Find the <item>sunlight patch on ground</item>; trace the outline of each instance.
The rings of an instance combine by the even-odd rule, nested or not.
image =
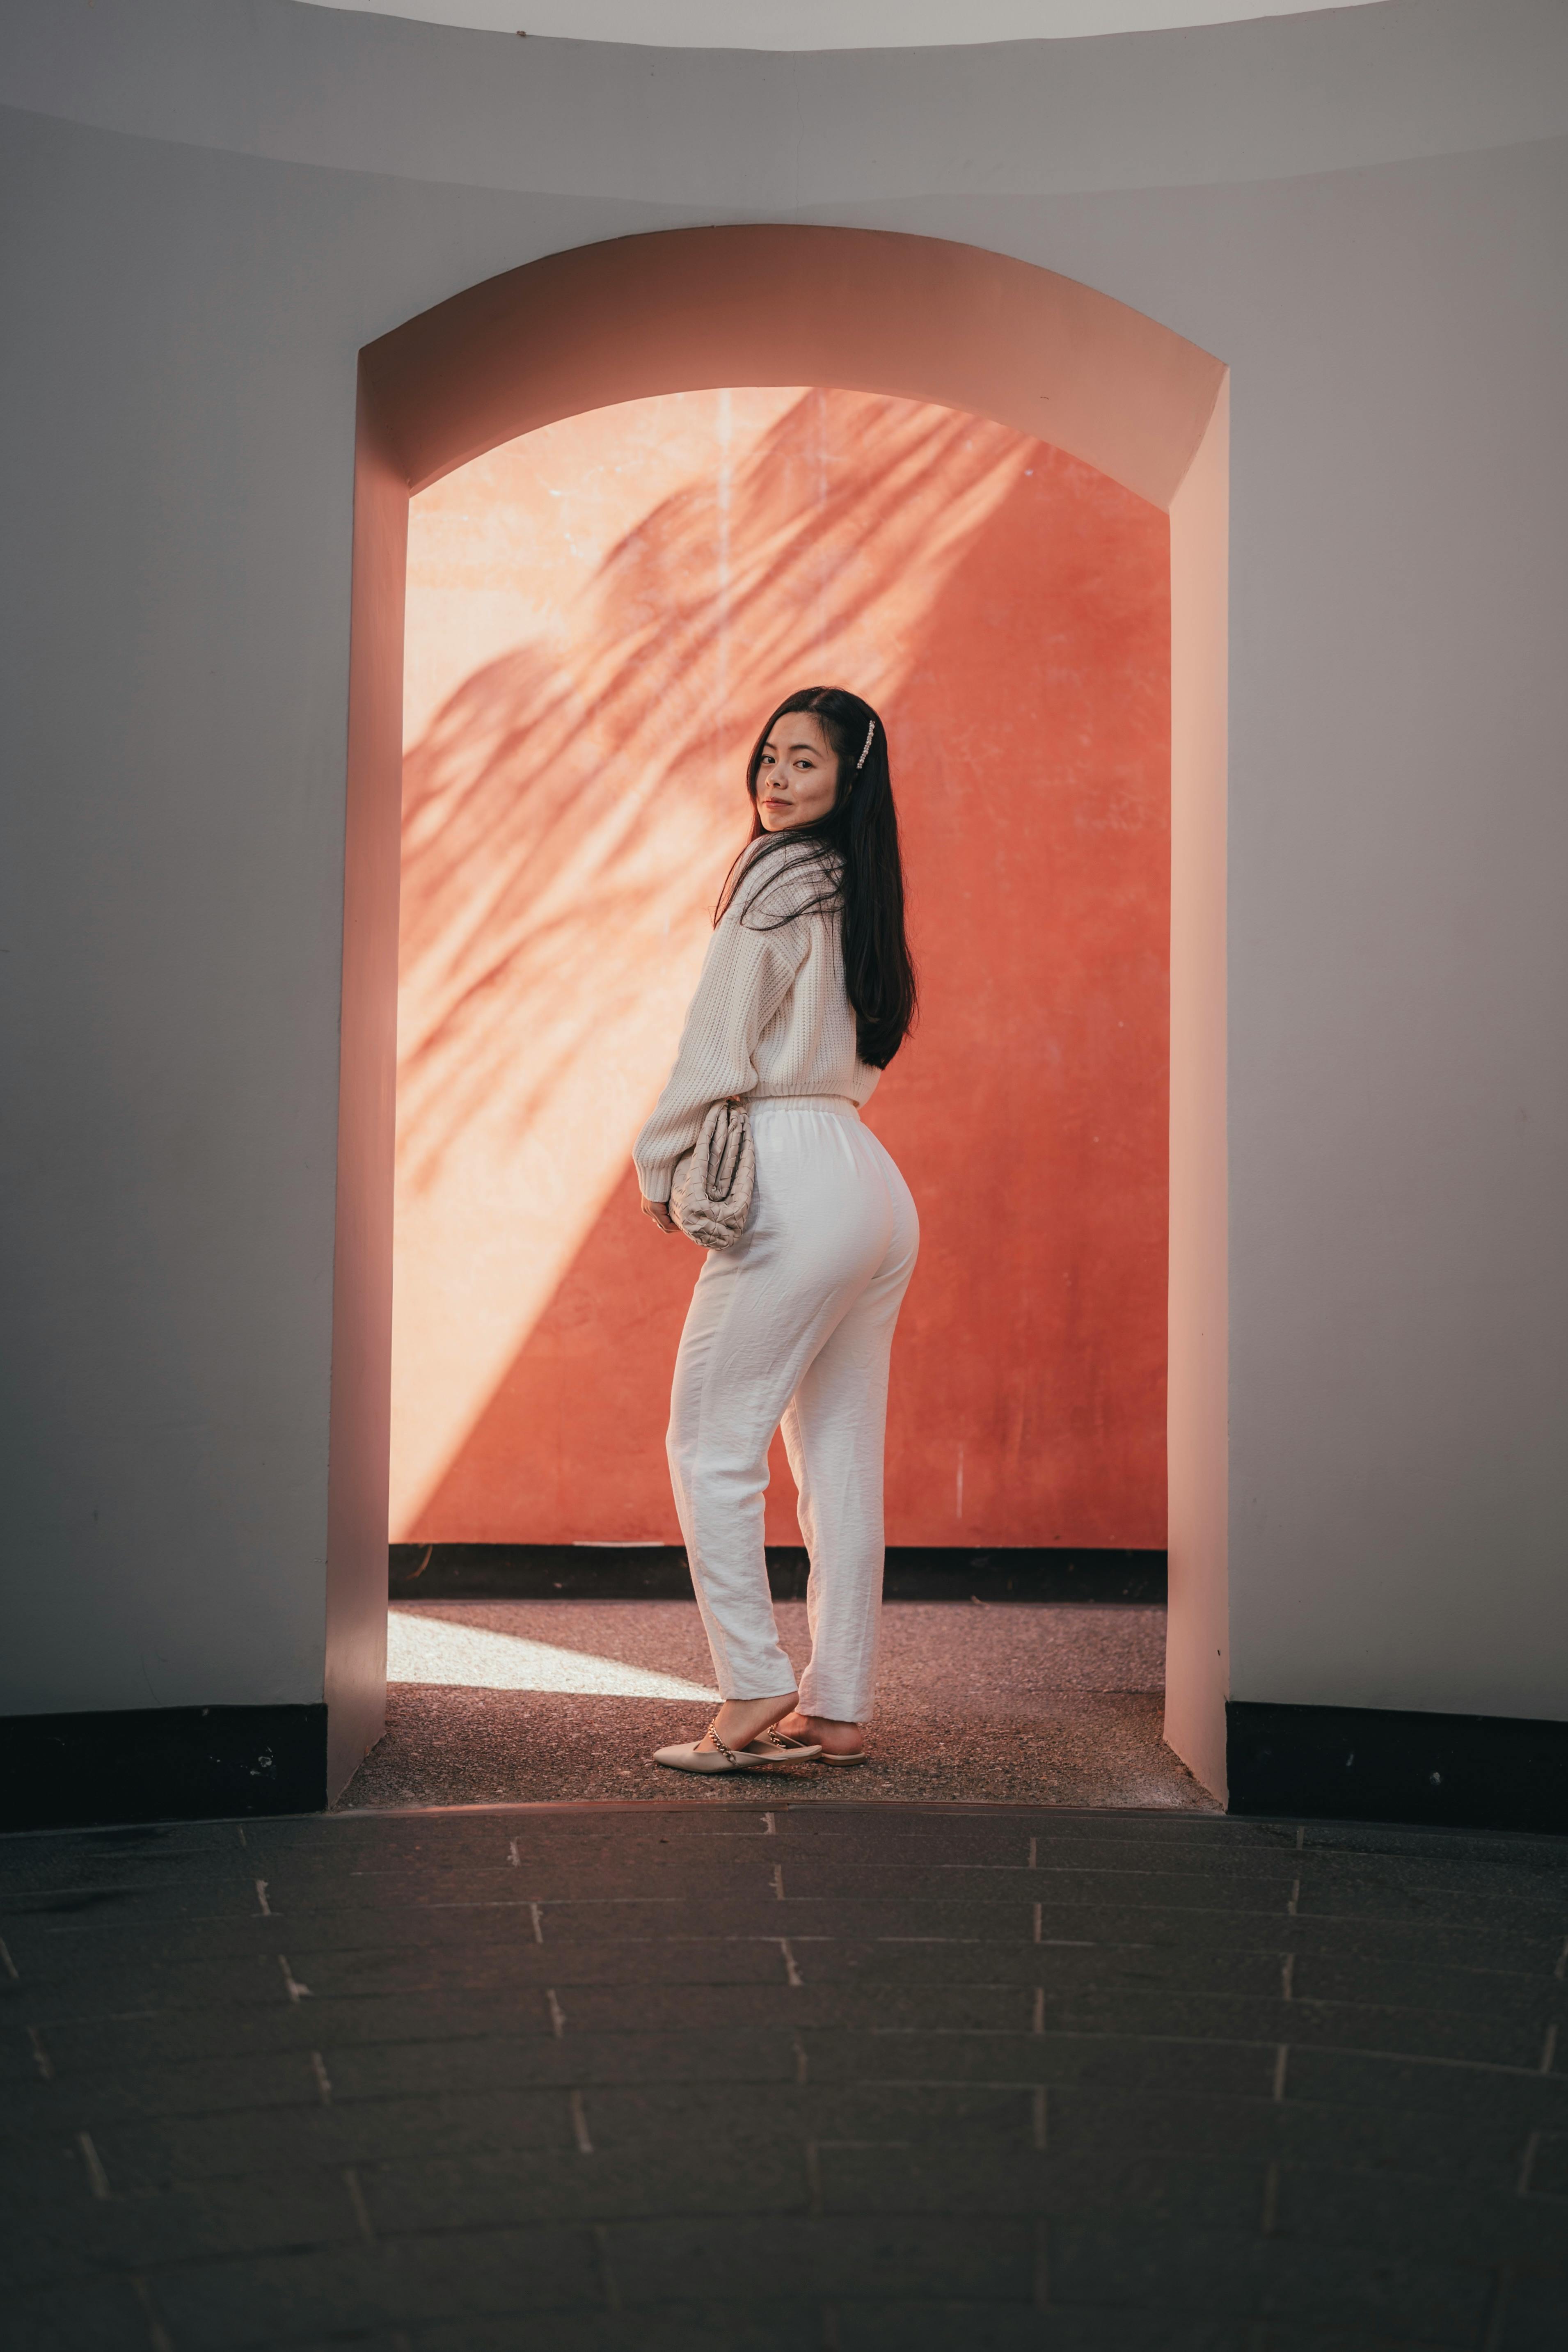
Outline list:
[[[388,1682],[588,1695],[606,1695],[680,1701],[716,1701],[720,1694],[710,1686],[605,1656],[574,1650],[517,1635],[395,1611],[388,1617]]]

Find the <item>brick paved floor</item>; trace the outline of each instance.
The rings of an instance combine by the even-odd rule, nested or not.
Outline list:
[[[1251,1823],[1205,1816],[790,1803],[788,1782],[769,1779],[740,1803],[510,1808],[19,1837],[0,1842],[5,2340],[24,2352],[220,2352],[220,2347],[369,2346],[376,2352],[1366,2352],[1373,2345],[1563,2352],[1568,2324],[1568,1846],[1522,1838]]]

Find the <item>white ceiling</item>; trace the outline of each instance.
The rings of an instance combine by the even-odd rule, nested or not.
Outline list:
[[[782,51],[974,45],[992,42],[1073,37],[1217,24],[1300,13],[1321,13],[1313,0],[306,0],[308,4],[464,27],[562,38],[664,47]],[[1340,6],[1373,5],[1373,0],[1339,0]]]

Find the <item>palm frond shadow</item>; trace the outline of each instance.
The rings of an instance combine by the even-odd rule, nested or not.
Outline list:
[[[837,667],[834,650],[873,622],[890,583],[927,575],[932,596],[1015,474],[1026,443],[1007,429],[965,415],[856,394],[814,391],[798,401],[723,484],[704,476],[665,499],[614,546],[554,639],[528,643],[476,670],[448,698],[405,761],[399,1134],[400,1180],[422,1191],[433,1183],[479,1116],[521,1136],[577,1061],[634,1014],[653,962],[710,907],[720,875],[747,830],[741,777],[752,730],[780,693]]]

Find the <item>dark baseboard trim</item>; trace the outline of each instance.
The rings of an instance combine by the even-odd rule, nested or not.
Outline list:
[[[1233,1813],[1568,1833],[1568,1721],[1231,1701],[1227,1706],[1228,1810]]]
[[[569,1545],[391,1545],[389,1592],[394,1600],[691,1599],[692,1590],[685,1551],[680,1547],[608,1547]],[[1019,1549],[979,1549],[893,1547],[887,1553],[884,1592],[889,1601],[1079,1601],[1103,1604],[1163,1604],[1166,1597],[1166,1554],[1157,1550]],[[802,1548],[768,1547],[769,1581],[775,1599],[804,1599],[807,1575],[806,1553]]]
[[[321,1704],[152,1709],[0,1718],[0,1829],[9,1831],[300,1813],[322,1810],[327,1802],[327,1708]]]

